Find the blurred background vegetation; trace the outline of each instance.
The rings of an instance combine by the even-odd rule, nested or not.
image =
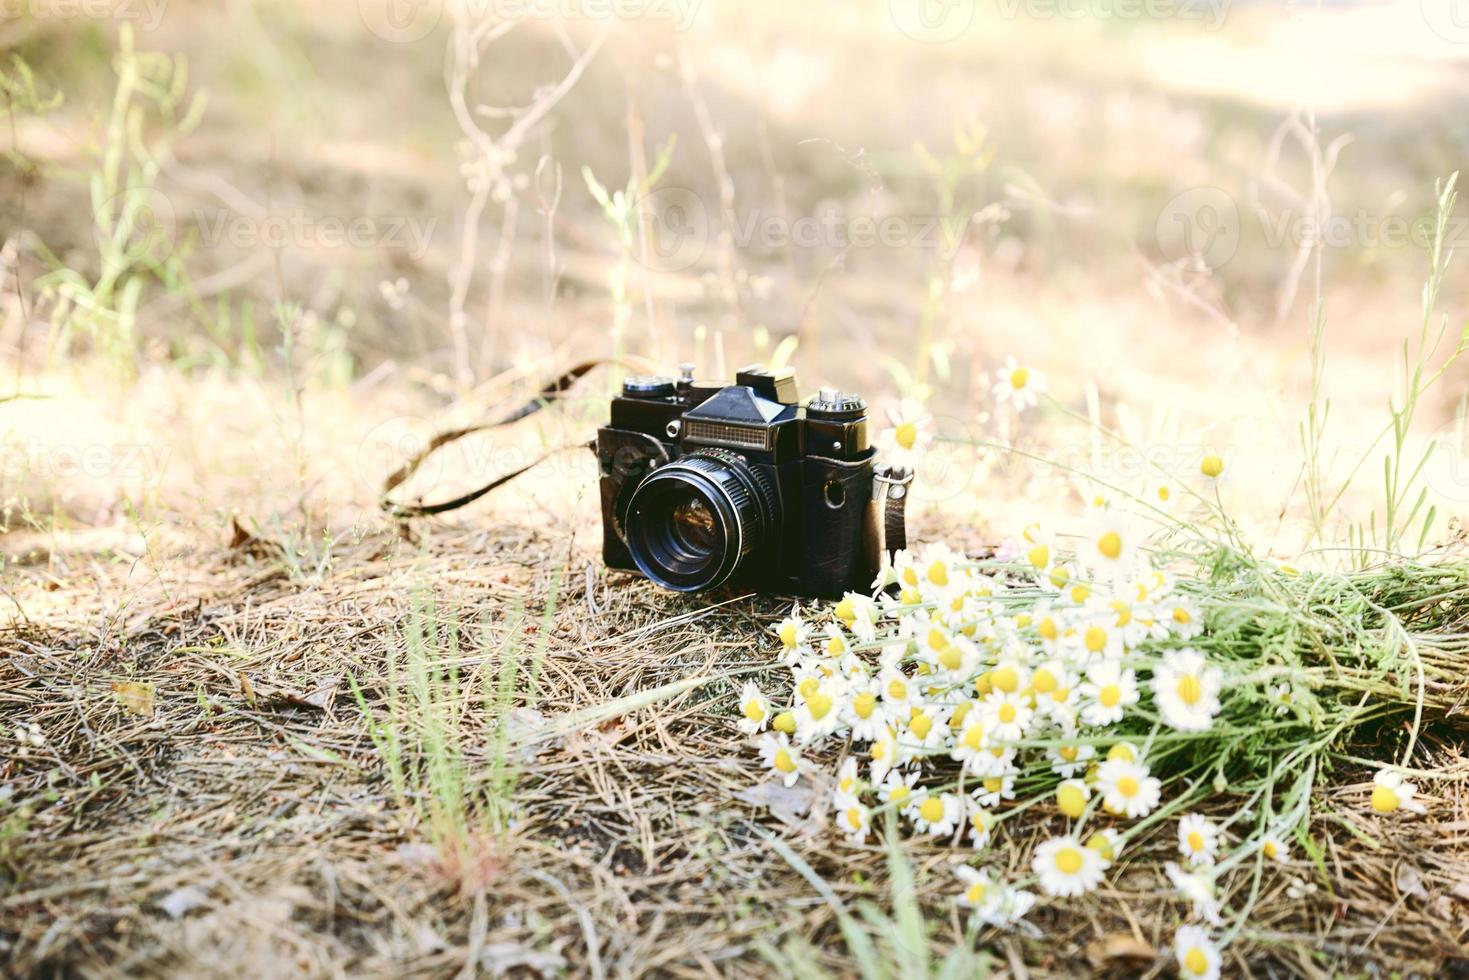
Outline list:
[[[1463,87],[1469,33],[1419,1],[1379,2],[916,0],[525,2],[243,2],[26,0],[0,14],[5,92],[0,218],[7,259],[0,346],[24,393],[28,374],[94,398],[99,360],[128,396],[67,415],[80,428],[130,419],[141,430],[171,429],[172,464],[229,473],[217,452],[251,390],[310,407],[314,424],[248,425],[260,441],[235,468],[257,479],[260,448],[279,440],[313,461],[344,441],[342,499],[371,502],[360,440],[386,417],[429,418],[471,392],[484,398],[591,353],[627,352],[720,375],[749,360],[790,360],[808,387],[834,381],[880,400],[923,395],[955,436],[1018,437],[991,409],[986,376],[1010,353],[1046,371],[1062,405],[1135,430],[1140,442],[1222,446],[1235,454],[1239,479],[1269,481],[1271,508],[1292,489],[1277,453],[1299,450],[1297,425],[1311,386],[1313,303],[1324,303],[1333,425],[1348,438],[1372,430],[1399,383],[1387,366],[1416,326],[1436,184],[1464,158]],[[11,441],[55,437],[57,406],[11,405]],[[1455,367],[1416,423],[1431,430],[1451,423],[1465,376]],[[1462,309],[1463,278],[1450,274],[1441,304]],[[305,478],[326,501],[331,475]]]

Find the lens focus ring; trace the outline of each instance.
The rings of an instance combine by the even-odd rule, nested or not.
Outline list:
[[[697,451],[659,468],[645,478],[629,500],[625,535],[632,557],[644,574],[665,587],[681,591],[698,591],[716,586],[729,578],[744,559],[767,546],[778,525],[778,498],[768,479],[733,452],[713,449]],[[714,517],[708,533],[689,536],[687,516],[703,507]]]

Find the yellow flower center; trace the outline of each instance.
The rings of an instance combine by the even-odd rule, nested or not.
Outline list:
[[[1058,748],[1058,754],[1064,761],[1071,762],[1075,762],[1079,755],[1080,746],[1066,745]]]
[[[1110,748],[1107,755],[1109,761],[1120,761],[1136,762],[1136,756],[1134,751],[1127,743],[1117,743]]]
[[[1077,585],[1072,588],[1070,593],[1073,603],[1080,605],[1084,604],[1090,596],[1090,589],[1084,585]]]
[[[1176,687],[1176,693],[1183,702],[1191,706],[1197,704],[1202,696],[1202,686],[1199,680],[1195,675],[1189,674],[1179,678]]]
[[[971,905],[977,905],[981,903],[984,897],[986,890],[985,886],[982,882],[977,882],[968,886],[964,894],[965,900]]]
[[[1204,975],[1208,969],[1208,958],[1205,952],[1198,947],[1192,947],[1186,954],[1183,961],[1186,969],[1196,975]]]
[[[1170,488],[1166,485],[1160,485],[1157,490],[1157,496],[1161,502],[1167,502],[1171,496]]]
[[[1110,560],[1115,560],[1120,557],[1123,547],[1123,542],[1120,534],[1115,531],[1107,531],[1097,540],[1097,547],[1100,554]]]
[[[839,656],[845,652],[846,647],[845,641],[839,636],[831,636],[826,643],[826,650],[829,656]]]
[[[971,750],[977,751],[982,747],[983,735],[983,730],[981,726],[976,725],[965,729],[962,738],[963,744]]]
[[[1074,847],[1065,847],[1056,852],[1054,859],[1054,863],[1057,870],[1067,875],[1077,874],[1082,868],[1084,864],[1084,858],[1080,850]]]
[[[902,573],[902,578],[906,585],[916,587],[918,584],[918,576],[915,568],[910,566],[904,569]]]
[[[743,713],[746,718],[753,722],[760,722],[766,717],[766,710],[759,701],[752,699],[743,705]]]
[[[1110,863],[1115,857],[1115,853],[1107,836],[1102,831],[1097,831],[1090,836],[1086,843],[1087,847],[1097,853]]]
[[[1032,686],[1036,692],[1044,694],[1053,691],[1058,685],[1058,679],[1046,668],[1042,667],[1036,670],[1032,676]]]
[[[1050,553],[1048,545],[1044,544],[1040,544],[1031,548],[1027,553],[1027,559],[1033,567],[1038,569],[1045,568],[1049,563]]]
[[[1087,649],[1093,653],[1099,653],[1105,649],[1108,639],[1107,631],[1100,626],[1094,625],[1086,629],[1084,636],[1084,642]]]
[[[1059,589],[1064,586],[1069,579],[1070,575],[1069,571],[1063,567],[1058,566],[1052,569],[1048,577],[1053,586]]]
[[[795,717],[792,711],[785,711],[778,714],[772,723],[772,727],[776,730],[788,734],[795,733],[796,727]]]
[[[1204,851],[1206,843],[1203,834],[1196,830],[1190,832],[1187,837],[1187,843],[1191,851],[1196,853]]]
[[[1018,367],[1010,373],[1009,381],[1012,387],[1017,390],[1024,389],[1028,382],[1029,374],[1028,369],[1024,367]]]
[[[1219,477],[1224,470],[1225,467],[1223,459],[1217,455],[1210,454],[1203,457],[1200,466],[1201,473],[1211,479]]]
[[[818,692],[807,698],[807,706],[813,720],[819,720],[825,717],[833,705],[833,698],[823,693]]]
[[[929,566],[927,573],[929,581],[933,584],[939,586],[943,586],[947,585],[949,580],[948,576],[947,569],[942,562],[936,561]]]
[[[966,701],[955,708],[950,718],[950,727],[957,730],[962,727],[964,720],[967,716],[970,710],[970,702]]]
[[[1392,788],[1382,785],[1376,785],[1373,790],[1371,797],[1371,806],[1374,811],[1384,814],[1393,812],[1399,807],[1400,802],[1396,792]]]
[[[861,810],[855,807],[849,807],[846,812],[846,818],[850,827],[855,830],[861,828],[863,824]]]
[[[850,599],[844,597],[833,609],[834,615],[839,619],[846,623],[849,627],[855,622],[857,614],[854,606]]]
[[[808,677],[801,680],[798,685],[797,690],[803,700],[807,699],[819,689],[820,681],[814,677]]]
[[[798,633],[797,626],[793,623],[786,623],[779,628],[779,636],[783,645],[787,649],[793,648],[797,645]]]
[[[928,644],[933,651],[940,651],[950,645],[949,640],[942,630],[935,627],[930,629],[927,639]]]
[[[1057,804],[1061,813],[1071,819],[1079,818],[1085,809],[1086,799],[1085,794],[1079,786],[1069,783],[1059,786],[1057,793]]]
[[[923,801],[919,808],[919,814],[926,821],[930,823],[936,822],[944,816],[944,807],[942,801],[935,797],[929,797]]]
[[[919,712],[910,719],[909,726],[911,732],[921,740],[926,739],[932,728],[932,718],[925,713]]]
[[[859,718],[865,720],[870,717],[875,709],[877,701],[876,696],[869,692],[862,692],[855,696],[852,701],[853,710]]]
[[[1140,785],[1138,780],[1131,776],[1125,776],[1116,781],[1116,788],[1121,795],[1127,798],[1132,798],[1140,791]]]
[[[900,602],[905,605],[916,606],[922,602],[922,594],[915,588],[907,588],[900,591],[899,596]]]
[[[1064,704],[1069,697],[1070,691],[1069,687],[1057,687],[1051,694],[1053,702],[1057,704]]]
[[[998,717],[1002,723],[1008,724],[1014,721],[1016,716],[1016,709],[1013,704],[1007,702],[1001,705],[998,712]]]
[[[783,748],[778,750],[774,758],[774,768],[783,773],[790,773],[795,771],[797,767],[795,762],[788,750]]]
[[[1275,859],[1279,853],[1277,842],[1272,839],[1267,839],[1264,843],[1262,850],[1265,856],[1270,859]]]
[[[1017,627],[1022,629],[1030,626],[1032,622],[1032,616],[1028,613],[1021,613],[1015,617],[1015,623]]]
[[[999,777],[991,777],[983,780],[982,784],[985,790],[990,793],[997,793],[1001,791],[1003,787],[1003,780]]]
[[[991,680],[994,687],[1006,693],[1013,693],[1017,690],[1019,682],[1018,671],[1012,666],[1007,665],[997,668],[991,672]]]
[[[891,789],[888,796],[889,802],[900,804],[908,798],[910,794],[909,788],[904,785],[898,785]]]
[[[1039,623],[1037,627],[1038,634],[1044,639],[1054,641],[1059,636],[1057,624],[1054,619],[1048,616]]]
[[[1192,620],[1192,615],[1185,607],[1177,607],[1173,610],[1172,617],[1179,625],[1188,625]]]
[[[1099,702],[1104,706],[1109,708],[1114,707],[1120,702],[1122,695],[1120,687],[1115,684],[1108,684],[1101,688],[1098,695]]]
[[[895,436],[895,442],[905,450],[912,450],[917,440],[918,434],[917,424],[910,422],[904,422],[896,427]]]
[[[889,681],[887,691],[889,699],[900,701],[906,699],[907,693],[907,685],[905,681],[896,678]]]
[[[958,648],[950,646],[944,649],[939,656],[939,662],[946,669],[951,670],[956,670],[962,665],[962,653]]]
[[[1128,626],[1132,619],[1132,610],[1130,605],[1120,600],[1116,600],[1111,604],[1111,608],[1117,613],[1116,626],[1121,627]]]

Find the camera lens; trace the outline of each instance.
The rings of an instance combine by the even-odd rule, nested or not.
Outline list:
[[[659,468],[643,480],[629,500],[625,525],[628,548],[637,566],[650,579],[667,589],[688,592],[710,589],[726,581],[747,558],[762,551],[778,523],[776,497],[767,480],[737,455],[720,450],[702,450]]]

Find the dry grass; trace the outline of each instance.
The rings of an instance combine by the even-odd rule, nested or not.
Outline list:
[[[15,567],[9,587],[22,610],[32,596],[64,596],[68,612],[6,629],[0,695],[6,719],[40,724],[48,744],[6,764],[0,778],[26,810],[7,802],[0,851],[8,879],[0,937],[11,971],[193,975],[282,974],[443,975],[476,965],[492,973],[521,966],[580,974],[762,974],[770,969],[760,950],[796,935],[815,945],[828,969],[847,969],[830,907],[768,844],[778,833],[849,902],[866,895],[886,903],[883,848],[839,845],[821,828],[821,811],[777,816],[740,798],[764,776],[730,723],[733,690],[725,679],[635,711],[563,730],[558,717],[674,680],[768,666],[762,631],[778,605],[735,595],[713,606],[683,602],[633,579],[598,577],[565,531],[478,522],[422,529],[417,541],[382,526],[337,551],[329,574],[308,583],[293,580],[272,542],[246,536],[178,554],[144,585],[130,580],[125,541],[99,542],[94,554],[65,556],[79,571],[63,586],[38,563]],[[1469,933],[1469,769],[1456,716],[1430,725],[1427,758],[1439,769],[1426,818],[1382,821],[1365,814],[1363,772],[1340,770],[1316,802],[1323,876],[1303,861],[1266,872],[1254,922],[1230,951],[1230,972],[1321,975],[1378,970],[1444,976],[1465,968],[1463,945]],[[344,678],[349,672],[376,703],[416,595],[434,596],[438,620],[469,637],[478,623],[500,632],[510,623],[545,650],[537,681],[520,689],[510,756],[520,771],[512,829],[454,867],[427,845],[413,809],[398,809]],[[987,936],[998,971],[1054,977],[1091,969],[1154,972],[1178,911],[1155,868],[1172,844],[1166,832],[1125,855],[1123,869],[1094,897],[1034,915],[1043,937]],[[963,934],[950,902],[952,850],[915,842],[909,851],[940,948]],[[463,724],[470,772],[486,768],[492,727],[471,711]],[[460,677],[498,670],[496,658],[463,654]],[[562,595],[544,636],[536,605],[556,587]],[[1017,868],[1026,863],[1030,839],[1012,839],[1004,853]],[[1294,879],[1320,883],[1304,898],[1289,893]]]

